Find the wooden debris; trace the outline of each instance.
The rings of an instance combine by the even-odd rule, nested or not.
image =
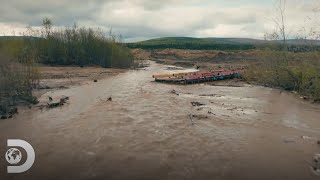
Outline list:
[[[209,117],[205,115],[192,115],[192,117],[199,119],[207,119]]]
[[[53,108],[57,107],[62,106],[69,100],[69,97],[65,96],[59,99],[61,100],[58,101],[53,101],[53,98],[52,101],[48,102],[46,107],[49,108]],[[40,109],[42,108],[41,106]]]
[[[198,102],[191,102],[192,106],[204,106],[205,104]]]
[[[179,94],[174,88],[171,92],[171,93],[179,96]]]
[[[59,102],[61,101],[57,102],[52,102],[54,101],[47,103],[47,107],[50,108],[59,107],[57,106],[61,106],[64,104]]]
[[[65,96],[61,98],[60,99],[61,104],[62,103],[66,103],[69,99],[69,97]]]
[[[192,125],[194,125],[193,116],[194,115],[190,114],[189,117],[190,120]]]

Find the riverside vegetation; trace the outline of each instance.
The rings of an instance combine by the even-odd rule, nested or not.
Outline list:
[[[15,106],[21,102],[30,103],[37,103],[36,98],[32,96],[32,89],[36,87],[39,82],[39,73],[37,67],[38,63],[52,65],[77,65],[81,66],[90,65],[98,65],[107,68],[130,68],[133,64],[133,57],[130,51],[125,44],[121,43],[121,39],[116,36],[110,31],[108,35],[98,28],[96,29],[74,26],[68,28],[57,30],[53,29],[53,25],[50,19],[44,18],[42,24],[42,28],[37,30],[30,27],[22,36],[16,37],[2,37],[0,40],[0,114],[3,118],[10,117],[13,112],[17,112]]]
[[[250,65],[244,76],[248,81],[251,81],[268,86],[282,88],[286,90],[295,91],[305,96],[305,99],[310,98],[314,99],[315,102],[320,102],[320,57],[319,42],[320,32],[316,30],[318,25],[315,21],[310,28],[302,27],[301,29],[300,39],[303,45],[305,51],[291,51],[290,46],[288,32],[286,24],[286,1],[280,0],[275,8],[275,13],[276,17],[274,19],[275,27],[273,32],[265,34],[265,39],[271,41],[277,40],[277,41],[281,42],[281,46],[278,46],[277,50],[270,50],[274,48],[266,48],[260,56],[261,61],[256,63],[258,64]]]
[[[318,51],[303,53],[295,53],[284,51],[264,51],[261,55],[261,61],[255,64],[250,65],[247,69],[244,74],[244,78],[250,82],[255,82],[262,85],[272,87],[278,87],[287,90],[291,91],[295,91],[299,93],[307,98],[312,98],[316,102],[320,102],[320,52]]]

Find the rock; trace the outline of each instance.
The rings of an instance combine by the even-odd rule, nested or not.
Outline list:
[[[317,144],[320,145],[320,140],[319,141],[318,139]]]
[[[98,82],[98,80],[94,80],[94,82]]]
[[[108,101],[112,101],[112,97],[110,97],[106,100]]]

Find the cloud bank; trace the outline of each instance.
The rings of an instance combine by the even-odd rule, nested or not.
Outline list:
[[[12,35],[24,31],[27,25],[36,26],[40,26],[41,20],[45,17],[51,18],[54,24],[59,27],[70,26],[75,22],[81,26],[100,27],[107,31],[111,28],[116,32],[122,35],[125,41],[135,41],[158,37],[179,36],[206,37],[230,37],[263,38],[264,33],[271,31],[274,27],[273,19],[275,18],[274,8],[277,0],[223,0],[126,0],[61,0],[50,1],[46,0],[36,1],[32,0],[2,0],[0,8],[0,35]],[[287,0],[286,13],[286,22],[289,32],[295,34],[304,26],[314,26],[318,23],[316,18],[320,9],[320,2],[317,0]]]

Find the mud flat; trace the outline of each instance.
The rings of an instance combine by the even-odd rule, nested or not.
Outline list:
[[[303,101],[290,93],[282,92],[278,90],[246,84],[238,87],[218,86],[213,86],[209,84],[199,84],[187,86],[157,83],[153,82],[152,75],[157,74],[168,73],[166,66],[150,62],[151,66],[141,71],[131,70],[121,73],[110,78],[102,78],[96,83],[91,81],[64,89],[52,89],[41,96],[40,100],[45,101],[48,95],[54,98],[64,95],[69,97],[69,101],[62,107],[46,110],[34,109],[21,112],[11,120],[5,121],[0,121],[0,147],[6,147],[6,139],[11,138],[23,139],[31,143],[36,152],[36,161],[34,165],[27,173],[15,176],[6,175],[6,161],[0,161],[0,172],[4,179],[108,179],[166,179],[170,180],[189,179],[219,179],[223,180],[236,179],[250,180],[257,179],[268,180],[299,179],[308,179],[315,180],[320,178],[313,171],[311,165],[315,154],[319,154],[320,147],[317,141],[320,137],[320,106]],[[6,149],[0,148],[0,154],[5,154]],[[113,101],[108,101],[111,95]]]
[[[244,67],[250,63],[255,63],[259,61],[259,54],[262,52],[259,50],[233,51],[206,50],[193,50],[171,49],[155,49],[151,50],[137,49],[133,49],[131,50],[136,60],[137,59],[146,60],[152,60],[157,62],[161,64],[166,64],[185,67],[191,67],[198,66],[202,68],[211,68],[219,66],[225,69],[236,67]]]
[[[67,67],[47,66],[42,65],[39,67],[40,77],[40,84],[38,88],[34,92],[35,95],[39,97],[41,95],[53,89],[64,89],[69,88],[73,86],[78,86],[92,81],[99,80],[105,78],[115,76],[126,71],[122,69],[115,69],[96,67],[98,66],[87,67],[71,66]]]

